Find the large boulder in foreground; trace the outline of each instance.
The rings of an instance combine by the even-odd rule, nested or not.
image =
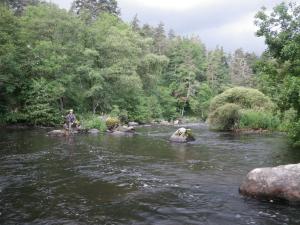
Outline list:
[[[193,141],[195,140],[195,139],[192,134],[191,129],[181,128],[180,128],[175,132],[173,133],[169,140],[173,142],[182,143]]]
[[[253,170],[249,172],[246,178],[242,183],[239,190],[241,194],[252,197],[265,199],[272,200],[286,200],[292,202],[300,203],[300,163],[296,164],[284,165],[280,166],[271,168],[258,168]]]

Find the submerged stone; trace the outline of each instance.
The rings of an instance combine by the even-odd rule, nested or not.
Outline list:
[[[119,135],[123,135],[134,134],[135,132],[135,131],[134,127],[130,126],[119,126],[111,130],[106,131],[110,134]]]
[[[97,129],[91,129],[87,131],[89,132],[87,133],[94,134],[98,134],[100,131]]]
[[[65,130],[53,130],[47,133],[47,134],[51,136],[62,136],[66,135],[66,134]]]
[[[128,126],[132,127],[133,126],[138,126],[140,124],[136,122],[130,122],[129,121]]]
[[[276,167],[264,168],[258,168],[253,170],[248,173],[245,179],[242,183],[239,189],[240,193],[247,196],[264,199],[273,200],[277,199],[280,200],[286,200],[290,202],[295,202],[300,203],[300,163],[298,164],[294,164],[284,165]]]

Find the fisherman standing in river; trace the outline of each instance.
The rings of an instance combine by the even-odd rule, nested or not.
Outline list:
[[[70,134],[71,132],[72,134],[72,126],[75,124],[76,118],[75,114],[73,113],[73,109],[70,109],[68,115],[64,118],[66,118],[67,128]]]

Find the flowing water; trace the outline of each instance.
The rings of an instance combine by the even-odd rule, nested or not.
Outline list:
[[[168,137],[178,128],[174,127],[142,127],[137,129],[138,135],[123,137],[107,135],[79,135],[66,137],[48,137],[45,130],[14,130],[4,129],[0,131],[0,224],[142,224],[177,225],[192,224],[223,225],[256,224],[271,225],[300,224],[300,207],[250,199],[239,195],[238,188],[243,178],[253,168],[300,162],[300,151],[296,149],[289,149],[286,138],[280,134],[265,134],[237,135],[209,131],[204,124],[191,124],[196,140],[195,142],[188,144],[175,144],[168,142]]]

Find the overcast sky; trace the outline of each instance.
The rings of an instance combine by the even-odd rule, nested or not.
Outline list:
[[[240,47],[249,52],[255,52],[259,54],[265,49],[264,40],[255,36],[256,29],[253,23],[255,14],[263,5],[270,9],[284,0],[118,0],[119,6],[121,10],[121,16],[125,21],[130,22],[136,13],[142,23],[148,23],[152,25],[156,25],[161,21],[164,23],[167,29],[173,28],[177,34],[186,36],[191,35],[198,35],[200,38],[209,49],[212,49],[218,45],[224,47],[225,51],[231,52]],[[72,0],[50,0],[55,3],[64,8],[69,8]]]

